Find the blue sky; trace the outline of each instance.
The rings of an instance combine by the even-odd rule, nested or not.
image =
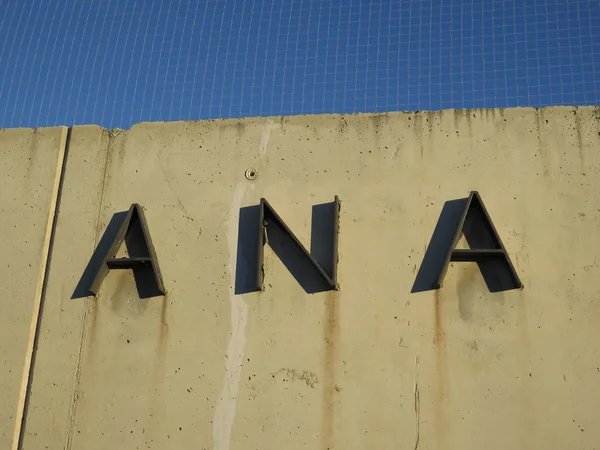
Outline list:
[[[319,113],[346,113],[457,108],[566,105],[600,105],[600,0],[446,0],[334,0],[202,0],[0,0],[0,127],[69,125],[94,123],[109,127],[126,128],[137,122]]]

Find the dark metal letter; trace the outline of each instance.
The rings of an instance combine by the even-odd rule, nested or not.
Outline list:
[[[435,289],[440,288],[450,262],[477,262],[489,288],[491,284],[489,279],[493,278],[492,283],[497,287],[492,290],[496,291],[521,288],[522,284],[516,272],[505,248],[477,191],[472,191],[468,198],[453,239],[437,281]],[[455,248],[463,232],[470,247],[469,249],[459,249]],[[504,272],[509,277],[500,277],[499,271]]]
[[[264,257],[264,245],[269,242],[269,230],[276,231],[275,227],[290,239],[296,249],[305,256],[307,261],[311,264],[324,282],[325,288],[319,290],[338,290],[337,277],[339,216],[340,204],[338,196],[335,196],[333,204],[327,204],[333,206],[333,216],[331,226],[327,234],[332,232],[331,237],[327,236],[327,254],[322,258],[317,258],[303,246],[291,230],[265,199],[261,199],[259,207],[258,249],[255,281],[256,279],[256,290],[263,291],[264,273],[263,267]],[[313,239],[316,232],[313,226]]]
[[[147,224],[142,207],[138,203],[132,204],[98,270],[90,287],[89,291],[95,295],[97,295],[103,280],[111,269],[134,269],[142,267],[151,267],[154,280],[159,293],[163,295],[166,293],[163,282],[156,255],[150,236]],[[116,254],[125,240],[129,251],[129,256],[124,258],[116,258]]]

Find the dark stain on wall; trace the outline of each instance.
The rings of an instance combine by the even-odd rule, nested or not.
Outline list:
[[[506,124],[507,120],[505,116],[505,110],[502,108],[498,108],[498,112],[500,117],[499,123],[499,127],[498,128],[502,131],[504,131],[506,128]]]
[[[445,439],[447,425],[444,411],[447,398],[447,388],[448,380],[446,350],[446,335],[444,315],[444,300],[442,292],[439,289],[434,292],[434,334],[435,382],[436,384],[433,390],[434,400],[436,438],[439,444],[443,443]]]
[[[443,314],[441,302],[441,294],[439,289],[434,291],[434,343],[437,351],[443,346],[444,340],[444,333]]]
[[[346,119],[344,115],[340,115],[342,116],[339,116],[337,129],[338,133],[343,134],[347,131],[348,127],[348,124]]]
[[[541,109],[536,109],[535,120],[537,147],[537,154],[539,154],[543,164],[542,170],[542,174],[544,178],[549,178],[553,165],[552,161],[547,153],[543,137],[543,125],[545,120],[543,113]]]
[[[579,158],[582,172],[586,171],[585,170],[584,149],[583,150],[584,145],[583,141],[582,132],[581,116],[577,113],[578,109],[576,108],[572,111],[574,116],[576,136],[577,142],[577,146]]]
[[[117,277],[114,293],[110,296],[110,306],[113,313],[118,313],[127,308],[131,301],[131,296],[132,292],[128,289],[129,282],[128,278],[132,277],[132,270],[121,270],[119,271],[112,271],[107,278],[111,276]]]
[[[472,118],[471,114],[472,114],[470,110],[463,110],[463,115],[465,118],[467,123],[468,131],[468,136],[470,137],[473,135],[472,130]]]
[[[457,135],[458,133],[460,123],[460,119],[462,115],[461,110],[453,110],[453,116],[454,128],[456,132]]]
[[[468,321],[472,321],[476,304],[478,300],[481,283],[478,283],[479,273],[479,269],[475,263],[467,263],[462,271],[456,286],[458,301],[458,306],[461,319]]]
[[[375,151],[379,150],[380,146],[381,130],[383,125],[387,124],[387,114],[376,114],[371,117],[373,129],[373,134],[375,145],[375,149],[369,149],[367,150]]]
[[[245,123],[242,121],[237,121],[235,127],[236,125],[236,130],[237,138],[236,142],[240,142],[239,141],[244,133],[245,131]]]
[[[156,345],[156,358],[154,364],[153,388],[155,391],[159,390],[165,371],[166,355],[168,344],[169,325],[168,324],[168,305],[169,303],[168,294],[167,294],[161,298],[160,315],[158,326],[158,339]]]
[[[415,141],[419,142],[420,150],[420,156],[423,157],[424,153],[424,145],[422,137],[423,133],[423,122],[421,112],[416,112],[414,115],[414,131]]]
[[[336,384],[336,368],[338,360],[339,346],[338,338],[339,336],[339,292],[335,291],[329,291],[326,295],[324,330],[324,375],[322,397],[323,412],[322,419],[322,446],[323,450],[329,450],[333,449],[334,435],[334,427]]]

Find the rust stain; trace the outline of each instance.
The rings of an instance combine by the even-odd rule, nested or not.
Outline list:
[[[443,345],[444,336],[443,323],[443,319],[441,307],[441,298],[440,289],[436,289],[434,292],[434,311],[435,315],[434,330],[434,343],[437,349],[441,345]]]
[[[158,327],[158,339],[156,345],[156,351],[151,391],[150,412],[150,416],[156,416],[161,409],[159,404],[163,386],[162,386],[165,374],[166,357],[168,341],[168,294],[161,298],[160,313]]]
[[[339,293],[335,291],[329,291],[326,297],[324,329],[324,339],[325,343],[324,360],[324,378],[322,395],[323,399],[322,442],[322,446],[323,450],[333,450],[333,426],[335,410],[336,376],[336,369],[338,357],[339,314]]]
[[[582,130],[581,117],[577,113],[578,107],[573,112],[574,116],[576,132],[578,152],[581,167],[581,171],[584,172],[585,170],[584,151],[583,147],[584,147],[582,134]]]
[[[458,300],[458,306],[461,319],[468,321],[473,321],[475,314],[475,310],[479,299],[481,283],[480,282],[480,272],[478,266],[474,263],[468,264],[461,270],[459,278],[456,285],[456,292]]]
[[[348,124],[346,119],[344,115],[341,115],[339,118],[338,122],[337,131],[341,134],[345,133],[348,127]]]
[[[414,129],[413,127],[415,138],[420,145],[420,155],[422,159],[424,152],[424,145],[422,137],[423,133],[423,122],[421,113],[417,111],[414,114]]]
[[[499,127],[501,131],[504,131],[506,128],[506,124],[507,120],[505,116],[505,110],[502,108],[498,108],[498,112],[500,117],[499,123]]]
[[[471,110],[463,110],[463,115],[466,119],[468,130],[469,136],[473,136],[472,129]]]
[[[165,294],[161,300],[160,323],[160,331],[159,335],[160,343],[164,343],[168,335],[168,321],[167,316],[168,298],[168,294]]]
[[[546,151],[547,144],[546,143],[546,131],[544,128],[545,118],[543,109],[535,109],[535,130],[537,134],[537,148],[536,150],[540,157],[540,162],[542,163],[542,167],[540,171],[545,181],[551,182],[550,178],[554,170],[555,163],[553,162],[552,155]]]
[[[454,131],[457,132],[458,132],[459,128],[459,120],[461,117],[461,111],[459,110],[453,110],[453,117]]]
[[[444,328],[443,305],[443,297],[439,289],[434,291],[434,339],[436,366],[437,384],[437,394],[436,402],[441,406],[444,402],[446,391],[446,376],[447,374],[445,340],[446,334]]]
[[[149,402],[146,426],[150,431],[154,429],[153,424],[162,416],[164,409],[163,402],[164,404],[163,393],[166,390],[164,385],[166,370],[166,359],[168,340],[168,333],[169,329],[168,322],[168,302],[169,304],[168,293],[160,299],[161,302],[158,321],[158,338],[156,344],[156,350],[151,385],[149,395]]]
[[[426,113],[427,117],[426,121],[428,125],[428,147],[427,145],[428,150],[436,148],[433,143],[433,138],[436,130],[440,128],[441,124],[441,119],[436,111],[431,111]],[[434,122],[438,122],[435,125],[435,130],[434,127]]]
[[[377,114],[372,117],[373,130],[373,134],[375,145],[375,149],[379,151],[380,145],[380,138],[381,128],[387,121],[387,116],[384,114]]]
[[[237,137],[236,142],[239,142],[241,138],[245,131],[245,123],[241,121],[238,121],[235,126],[236,127],[236,131]]]
[[[372,122],[374,126],[375,132],[379,132],[380,129],[383,124],[387,123],[387,114],[376,114],[372,116]]]
[[[158,389],[158,385],[164,373],[164,368],[168,339],[169,326],[168,325],[168,293],[161,298],[160,314],[158,328],[158,340],[156,346],[156,356],[154,376],[154,387]]]
[[[531,406],[531,391],[529,381],[528,374],[532,372],[531,365],[531,358],[529,330],[527,316],[526,296],[523,289],[518,291],[518,298],[516,301],[517,324],[520,330],[519,349],[518,358],[520,367],[519,384],[519,402],[521,406],[519,409],[521,416],[521,421],[522,426],[520,430],[524,442],[525,448],[531,448],[533,444],[532,440],[533,434],[531,431],[535,429],[536,418],[535,420]]]
[[[540,109],[536,109],[535,120],[535,125],[537,136],[537,151],[543,164],[543,171],[542,173],[544,178],[548,178],[550,174],[550,170],[552,169],[552,163],[549,157],[545,151],[545,146],[543,138],[542,122],[544,119],[543,113]]]
[[[129,274],[130,270],[122,270],[117,276],[113,295],[111,297],[111,310],[116,313],[126,306],[127,302],[127,281],[128,283],[127,277],[131,275]]]
[[[440,445],[444,444],[445,440],[447,425],[446,417],[444,413],[444,409],[446,401],[447,387],[447,362],[445,344],[446,334],[444,328],[443,305],[443,297],[439,289],[434,291],[434,334],[436,384],[434,391],[435,415],[436,436]]]

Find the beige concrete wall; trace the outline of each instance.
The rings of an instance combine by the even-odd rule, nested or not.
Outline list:
[[[48,251],[50,226],[54,215],[54,206],[56,202],[57,181],[62,165],[67,129],[63,127],[55,128],[0,130],[0,178],[2,182],[0,189],[0,275],[0,386],[2,400],[0,404],[0,448],[10,448],[16,423],[20,419],[24,390],[22,384],[32,348],[31,326],[37,314]]]
[[[592,108],[548,108],[350,116],[318,116],[136,125],[128,131],[110,133],[95,127],[75,127],[67,162],[22,448],[106,449],[163,448],[219,449],[533,449],[593,448],[600,440],[600,388],[599,292],[600,230],[600,111]],[[234,294],[239,210],[265,197],[306,245],[310,242],[311,206],[332,201],[335,194],[341,196],[339,291],[307,294],[270,250],[266,250],[264,293]],[[490,294],[475,263],[452,263],[441,290],[409,294],[445,201],[466,197],[471,190],[479,190],[524,285],[523,289]],[[110,272],[97,298],[71,298],[97,243],[114,213],[125,210],[134,202],[143,205],[168,292],[167,296],[140,300],[130,272]],[[257,180],[249,181],[243,175],[250,166],[260,171]]]
[[[36,449],[42,448],[57,449],[70,446],[73,432],[73,422],[76,412],[76,400],[80,396],[79,383],[82,362],[81,355],[89,338],[85,332],[95,324],[90,318],[90,298],[71,299],[77,284],[103,231],[99,218],[104,183],[110,133],[96,126],[79,126],[72,130],[60,202],[60,209],[55,234],[51,265],[46,290],[43,315],[39,332],[34,375],[32,379],[25,432],[23,438],[23,448]],[[86,448],[87,444],[68,448]]]

